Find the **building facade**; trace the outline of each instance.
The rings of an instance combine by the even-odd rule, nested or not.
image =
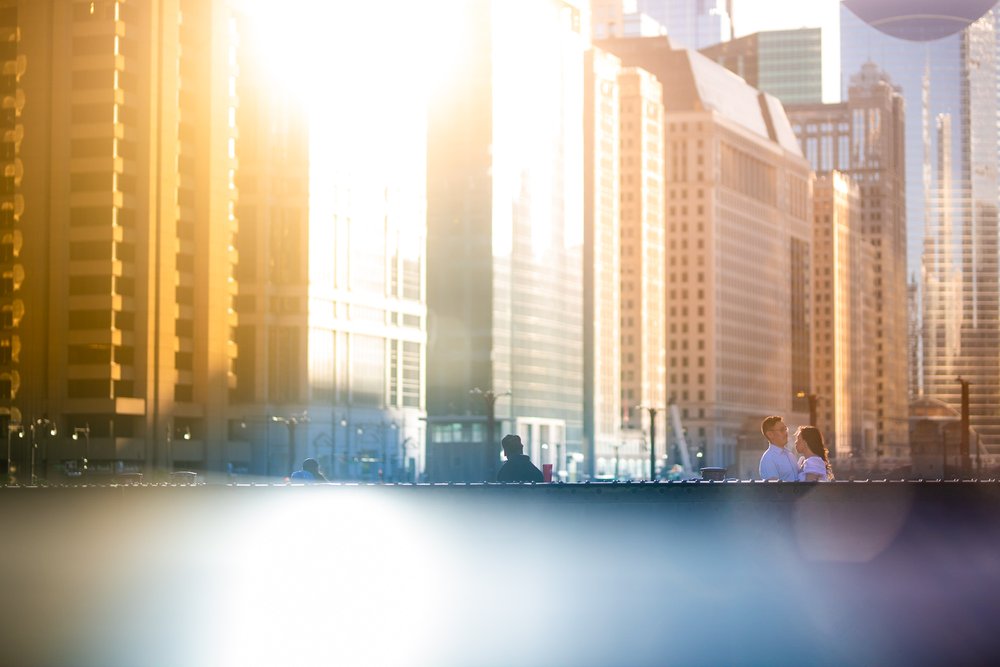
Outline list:
[[[850,176],[860,189],[860,232],[863,236],[867,290],[863,294],[865,345],[857,351],[865,360],[863,391],[865,409],[863,436],[852,449],[853,456],[871,460],[869,465],[900,466],[908,464],[908,402],[909,362],[906,263],[905,146],[905,104],[901,93],[877,66],[869,62],[852,77],[847,101],[836,104],[797,105],[788,107],[788,113],[805,155],[817,173],[826,174],[835,169]],[[831,398],[819,394],[820,403]]]
[[[432,318],[428,349],[428,471],[431,479],[480,481],[493,478],[499,462],[499,433],[519,432],[533,461],[573,474],[582,454],[583,418],[583,141],[584,52],[590,37],[586,9],[575,3],[498,2],[481,0],[461,5],[452,39],[461,44],[462,58],[454,58],[431,97],[428,139],[428,308]],[[487,406],[474,389],[499,395],[511,392],[496,404],[495,441],[485,445]]]
[[[647,445],[650,433],[659,433],[660,453],[666,432],[666,292],[664,178],[664,117],[661,84],[646,70],[630,67],[622,70],[619,76],[621,91],[621,300],[621,390],[623,425],[646,434]],[[650,408],[657,409],[655,423],[650,424]]]
[[[621,213],[621,141],[619,76],[621,68],[617,58],[598,49],[591,49],[586,54],[584,125],[584,222],[585,228],[583,269],[584,279],[584,420],[583,449],[585,471],[592,476],[608,472],[598,469],[597,458],[607,459],[619,445],[622,416],[621,383],[621,259],[620,255]]]
[[[79,474],[87,458],[90,475],[164,471],[174,468],[221,469],[226,438],[225,406],[235,381],[234,236],[236,226],[232,111],[237,103],[229,81],[237,76],[231,57],[230,11],[224,2],[96,0],[92,2],[3,2],[1,15],[6,47],[8,177],[3,202],[5,276],[3,354],[0,358],[5,428],[21,442],[28,434],[40,440],[34,473]],[[24,478],[26,449],[11,455]],[[59,435],[53,437],[45,422],[53,422]],[[176,20],[156,21],[164,11]]]
[[[271,66],[270,26],[258,16],[241,15],[239,139],[240,234],[237,249],[240,256],[239,341],[245,352],[238,359],[237,385],[230,410],[231,449],[242,453],[239,461],[254,475],[287,476],[306,457],[316,458],[328,479],[412,482],[422,478],[426,364],[425,205],[425,146],[422,137],[424,115],[415,109],[388,122],[380,116],[399,92],[366,85],[373,79],[399,81],[406,70],[402,65],[387,73],[379,62],[369,64],[362,77],[355,68],[336,68],[327,73],[329,87],[363,93],[363,104],[335,108],[305,97],[284,79],[283,72]]]
[[[808,417],[793,400],[797,392],[811,392],[811,260],[812,222],[811,173],[779,102],[698,53],[671,49],[667,39],[608,40],[599,44],[630,66],[645,68],[661,81],[664,105],[666,202],[667,395],[677,402],[691,450],[703,452],[705,464],[738,467],[737,452],[743,442],[759,442],[759,421],[768,414],[785,414],[792,425],[806,423]],[[739,474],[757,474],[739,469]]]
[[[822,34],[820,28],[802,28],[793,30],[762,31],[701,49],[701,53],[740,76],[750,85],[774,96],[786,104],[822,103]]]
[[[851,458],[864,439],[864,397],[866,392],[864,371],[869,355],[865,347],[863,298],[866,288],[859,187],[844,174],[833,171],[817,176],[814,187],[813,287],[814,361],[817,426],[823,434],[832,457],[842,461]]]
[[[733,38],[731,0],[635,0],[635,10],[639,13],[648,15],[666,28],[666,34],[673,43],[683,48],[700,49]]]
[[[907,259],[910,275],[921,275],[920,299],[922,339],[910,341],[911,357],[920,352],[923,375],[915,388],[955,409],[960,403],[959,375],[971,383],[972,423],[992,453],[1000,446],[1000,425],[993,409],[1000,397],[997,317],[993,314],[997,300],[996,228],[997,112],[997,16],[988,3],[956,2],[949,17],[895,15],[892,3],[844,3],[841,12],[841,54],[843,71],[856,71],[870,58],[900,86],[906,98],[906,206],[909,230]]]

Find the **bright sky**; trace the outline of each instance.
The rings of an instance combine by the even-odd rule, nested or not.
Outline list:
[[[808,27],[820,27],[823,31],[823,96],[825,102],[837,102],[840,96],[839,73],[840,52],[839,45],[839,0],[735,0],[733,9],[736,34],[740,36],[764,30],[789,29]]]

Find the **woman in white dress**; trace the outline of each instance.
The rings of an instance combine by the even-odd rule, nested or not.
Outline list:
[[[797,429],[795,439],[795,449],[801,456],[799,463],[800,468],[798,481],[812,482],[817,481],[833,481],[833,474],[829,459],[828,451],[825,446],[821,432],[815,426],[804,426]]]

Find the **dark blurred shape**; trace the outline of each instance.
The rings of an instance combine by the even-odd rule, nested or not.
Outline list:
[[[725,481],[727,469],[724,467],[701,467],[700,472],[703,480],[708,481]]]
[[[959,32],[980,18],[996,4],[994,0],[844,0],[842,4],[861,19],[881,32],[894,37],[910,41],[930,41],[942,38]]]
[[[197,483],[197,473],[192,471],[175,471],[170,473],[170,483],[175,484],[193,485]]]

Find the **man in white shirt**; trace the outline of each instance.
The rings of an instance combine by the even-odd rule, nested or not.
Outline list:
[[[760,477],[765,480],[798,481],[798,464],[794,454],[785,448],[788,442],[789,431],[781,416],[769,416],[762,421],[761,430],[769,445],[761,458],[759,466]]]

